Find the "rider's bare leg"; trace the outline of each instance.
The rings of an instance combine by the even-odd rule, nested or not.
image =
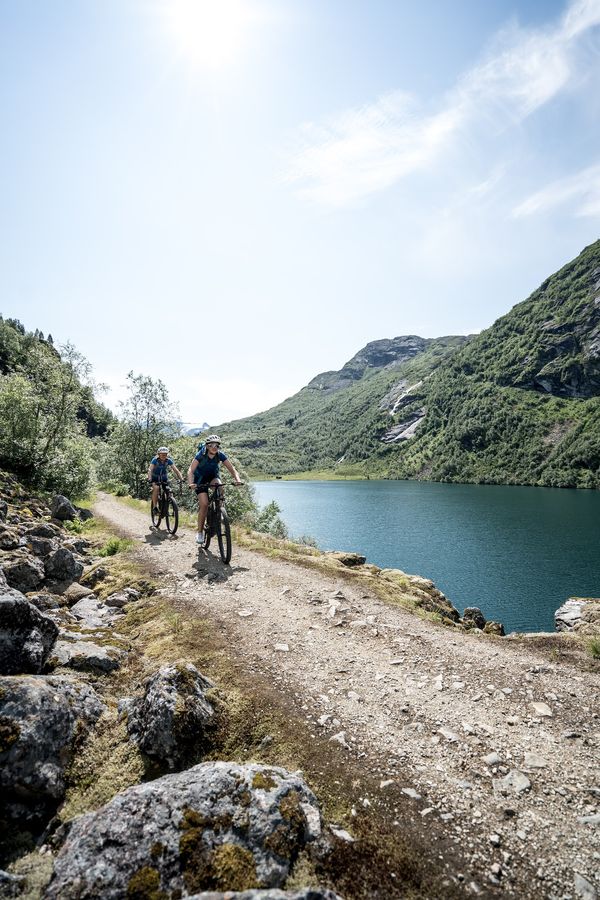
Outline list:
[[[208,507],[208,492],[202,492],[198,494],[198,533],[202,533],[205,524]],[[210,486],[223,484],[219,478],[215,478],[210,482]]]
[[[158,497],[159,487],[158,483],[152,483],[152,489],[151,506],[153,510],[158,504]]]
[[[208,497],[207,492],[200,492],[198,495],[198,511],[197,528],[199,534],[203,532],[208,506]]]

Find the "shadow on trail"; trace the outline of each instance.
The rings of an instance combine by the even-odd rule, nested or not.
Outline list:
[[[144,537],[144,542],[152,546],[156,546],[166,541],[174,541],[178,540],[178,535],[172,535],[165,531],[163,531],[154,527],[150,527],[149,532]]]
[[[218,582],[223,583],[227,582],[231,577],[242,572],[248,571],[247,567],[240,566],[229,564],[224,564],[218,554],[214,554],[209,550],[201,548],[198,551],[198,558],[192,565],[193,573],[187,573],[186,577],[193,581],[200,581],[204,580],[208,583]]]

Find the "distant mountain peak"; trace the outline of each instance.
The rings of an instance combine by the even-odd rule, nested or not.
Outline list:
[[[425,350],[432,340],[413,335],[409,335],[386,339],[382,339],[370,342],[353,356],[340,370],[321,373],[311,380],[306,387],[311,390],[325,391],[330,393],[344,388],[363,377],[367,369],[379,369],[398,366],[406,362]]]

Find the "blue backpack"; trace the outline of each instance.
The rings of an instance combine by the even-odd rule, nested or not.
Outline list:
[[[203,476],[202,468],[199,463],[194,472],[194,481],[197,485]],[[204,442],[201,442],[198,446],[198,454],[202,454],[202,456],[207,456],[207,451],[206,446]]]

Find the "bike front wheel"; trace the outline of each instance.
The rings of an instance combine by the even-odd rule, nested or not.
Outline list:
[[[151,517],[152,525],[157,528],[159,528],[162,517],[161,511],[162,507],[162,502],[159,497],[158,505],[155,507],[151,505]]]
[[[232,550],[231,533],[227,512],[222,508],[220,511],[220,518],[218,523],[217,536],[221,558],[224,564],[228,564],[230,562]]]
[[[170,496],[166,504],[165,520],[168,533],[173,535],[177,532],[178,524],[178,507],[177,503],[173,497]]]
[[[212,525],[214,517],[214,513],[213,509],[210,505],[207,512],[207,517],[205,522],[204,531],[204,549],[208,551],[213,533]]]

